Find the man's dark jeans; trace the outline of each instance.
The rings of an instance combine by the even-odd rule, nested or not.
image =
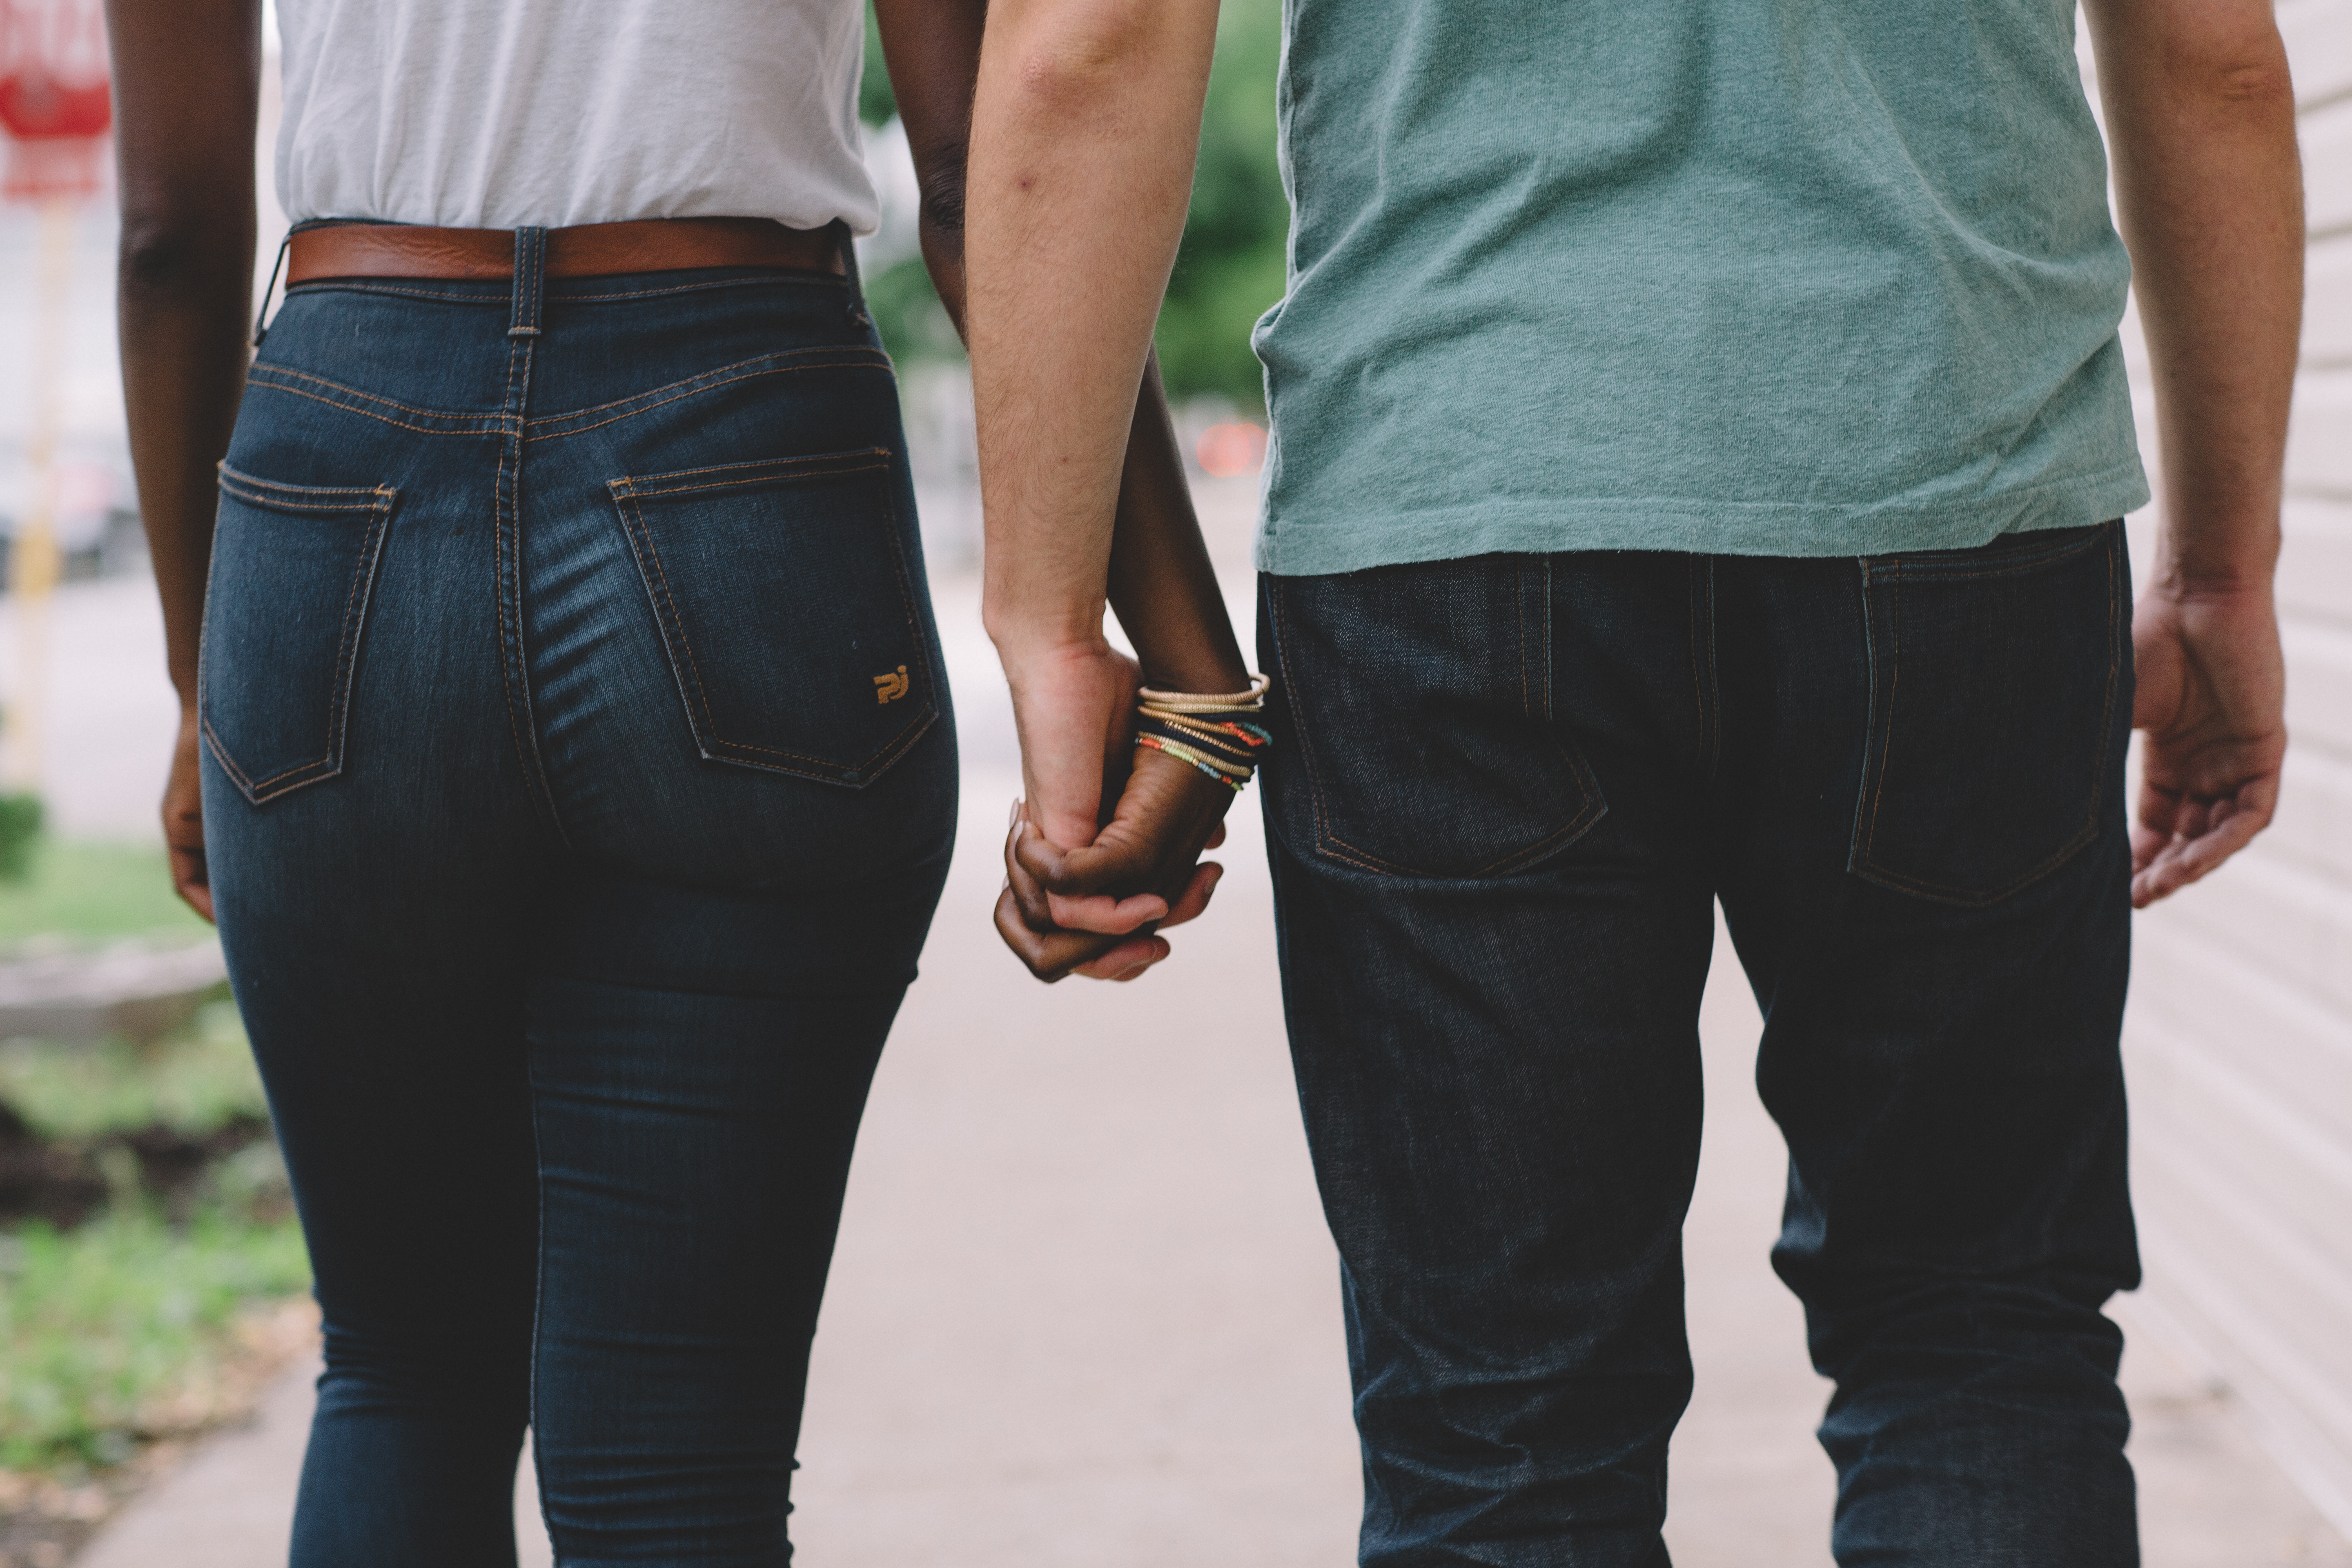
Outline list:
[[[957,763],[890,369],[850,283],[838,276],[746,268],[546,280],[539,231],[521,233],[518,282],[330,279],[292,290],[253,370],[223,477],[202,663],[206,841],[223,940],[291,1172],[324,1313],[326,1363],[293,1531],[297,1568],[512,1568],[515,1459],[530,1420],[543,1506],[561,1563],[774,1566],[787,1562],[787,1497],[812,1338],[868,1080],[923,942],[952,847]]]
[[[1980,550],[1864,559],[1712,558],[1636,552],[1488,557],[1261,582],[1260,648],[1276,679],[1277,744],[1266,796],[1290,1037],[1316,1169],[1339,1248],[1367,1489],[1360,1560],[1377,1566],[1663,1564],[1668,1436],[1690,1394],[1679,1237],[1698,1158],[1702,1099],[1696,1020],[1718,900],[1766,1019],[1757,1081],[1791,1151],[1777,1269],[1805,1302],[1814,1363],[1837,1384],[1820,1434],[1841,1478],[1832,1545],[1842,1564],[2102,1568],[2137,1561],[2117,1333],[2099,1307],[2137,1279],[2117,1037],[2128,959],[2127,844],[2121,784],[2131,705],[2128,570],[2120,525],[2010,536]]]

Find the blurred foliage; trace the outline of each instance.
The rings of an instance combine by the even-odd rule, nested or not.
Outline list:
[[[1277,165],[1276,81],[1281,47],[1280,0],[1227,0],[1221,12],[1214,67],[1206,100],[1200,153],[1187,226],[1156,333],[1162,374],[1171,397],[1222,394],[1244,411],[1263,410],[1263,373],[1248,341],[1255,321],[1285,292],[1289,212]]]
[[[18,1181],[33,1172],[95,1168],[104,1176],[96,1212],[69,1229],[37,1216],[0,1231],[0,1468],[41,1470],[121,1463],[151,1436],[192,1429],[236,1411],[220,1405],[220,1370],[240,1353],[239,1312],[251,1302],[298,1293],[310,1279],[277,1145],[259,1124],[267,1110],[259,1080],[233,1005],[208,1005],[187,1028],[142,1052],[123,1042],[58,1044],[17,1040],[0,1045],[0,1133],[34,1143],[0,1142]],[[142,1158],[169,1145],[201,1163],[147,1167]]]
[[[1253,413],[1263,408],[1263,376],[1248,339],[1257,317],[1280,298],[1285,288],[1288,211],[1277,165],[1276,93],[1281,36],[1280,0],[1224,0],[1220,19],[1215,61],[1206,103],[1198,167],[1187,226],[1156,336],[1164,380],[1172,399],[1215,393]],[[959,358],[961,350],[919,259],[909,258],[866,279],[871,310],[889,352],[903,363]],[[870,7],[866,67],[860,95],[860,114],[871,126],[885,123],[896,110]]]
[[[897,114],[895,97],[883,56],[877,18],[870,3],[866,8],[866,41],[857,109],[862,121],[869,127],[880,127]]]
[[[37,795],[29,794],[0,795],[0,883],[22,882],[29,873],[33,850],[39,838],[44,818],[43,804]]]
[[[19,882],[0,883],[0,945],[47,935],[88,941],[169,932],[194,935],[209,928],[174,894],[163,848],[57,840],[44,837],[32,847],[28,876]]]
[[[37,1221],[0,1239],[0,1467],[26,1470],[73,1462],[92,1465],[121,1463],[158,1426],[156,1409],[209,1381],[212,1364],[236,1350],[236,1320],[241,1309],[257,1299],[288,1296],[309,1287],[310,1270],[298,1224],[289,1216],[263,1226],[246,1222],[224,1205],[174,1227],[146,1205],[125,1205],[67,1234]]]
[[[903,259],[863,279],[869,311],[892,358],[902,365],[961,361],[964,351],[951,319],[939,299],[923,259],[919,255]]]
[[[64,1044],[16,1040],[0,1045],[0,1100],[15,1110],[31,1131],[45,1139],[90,1139],[160,1127],[190,1139],[202,1139],[234,1122],[268,1117],[267,1100],[234,1004],[221,1001],[205,1006],[185,1033],[144,1053],[124,1040]]]

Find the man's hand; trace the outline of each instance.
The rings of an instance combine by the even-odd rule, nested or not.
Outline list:
[[[215,920],[205,845],[200,782],[200,730],[196,710],[191,705],[184,710],[160,812],[173,884],[180,897],[207,921]]]
[[[2284,745],[2282,664],[2270,586],[2278,549],[2284,448],[2299,342],[2304,236],[2294,93],[2271,0],[2086,0],[2122,234],[2133,261],[2133,286],[2149,352],[2158,438],[2161,531],[2133,628],[2138,677],[2134,724],[2145,731],[2144,779],[2134,838],[2133,904],[2142,908],[2210,872],[2265,826],[2274,808]]]
[[[1034,973],[1051,981],[1072,972],[1097,978],[1131,978],[1170,952],[1157,931],[1199,913],[1221,868],[1194,866],[1202,847],[1222,837],[1222,817],[1234,793],[1176,760],[1155,753],[1135,758],[1132,715],[1141,676],[1134,661],[1103,643],[1008,654],[1005,663],[1013,695],[1028,798],[1016,809],[1007,848],[1007,887],[995,912],[999,931]],[[1101,805],[1115,790],[1118,803],[1107,822]]]
[[[1090,843],[1103,823],[1102,805],[1124,775],[1131,742],[1132,715],[1142,679],[1136,661],[1110,647],[1098,634],[1089,642],[1032,646],[1000,643],[999,649],[1013,697],[1030,818],[1040,832],[1067,848]]]
[[[2266,584],[2226,594],[2180,594],[2160,586],[2141,598],[2133,620],[2137,687],[2133,723],[2146,732],[2140,795],[2133,837],[2132,903],[2140,909],[2205,876],[2267,827],[2275,808],[2286,738],[2283,717],[2284,668],[2271,593]]]

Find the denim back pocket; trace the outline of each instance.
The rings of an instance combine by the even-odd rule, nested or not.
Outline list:
[[[2095,838],[2108,782],[2116,775],[2128,709],[2127,576],[2120,524],[2011,536],[1981,549],[1870,559],[1861,563],[1869,636],[1872,713],[1849,869],[1866,879],[1929,900],[1971,907],[1993,904],[2051,874]]]
[[[223,465],[200,650],[199,715],[205,740],[226,776],[256,805],[342,771],[351,694],[373,585],[396,492],[390,487],[321,487],[289,485],[254,478]]]
[[[896,471],[888,450],[878,447],[614,479],[610,487],[661,629],[694,740],[706,759],[854,787],[868,784],[907,752],[938,717],[936,686],[893,502]]]
[[[1379,874],[1434,878],[1488,878],[1524,870],[1568,847],[1605,814],[1601,790],[1552,715],[1549,563],[1541,556],[1488,556],[1328,575],[1263,578],[1281,687],[1277,704],[1304,782],[1308,823],[1296,820],[1301,795],[1294,786],[1271,789],[1268,798],[1289,832],[1307,827],[1318,856]],[[1292,777],[1277,756],[1277,787]]]

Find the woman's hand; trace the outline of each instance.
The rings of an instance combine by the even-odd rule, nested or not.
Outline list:
[[[183,713],[162,803],[161,814],[173,885],[180,897],[208,922],[215,920],[205,846],[200,779],[201,734],[196,709],[189,704]]]

